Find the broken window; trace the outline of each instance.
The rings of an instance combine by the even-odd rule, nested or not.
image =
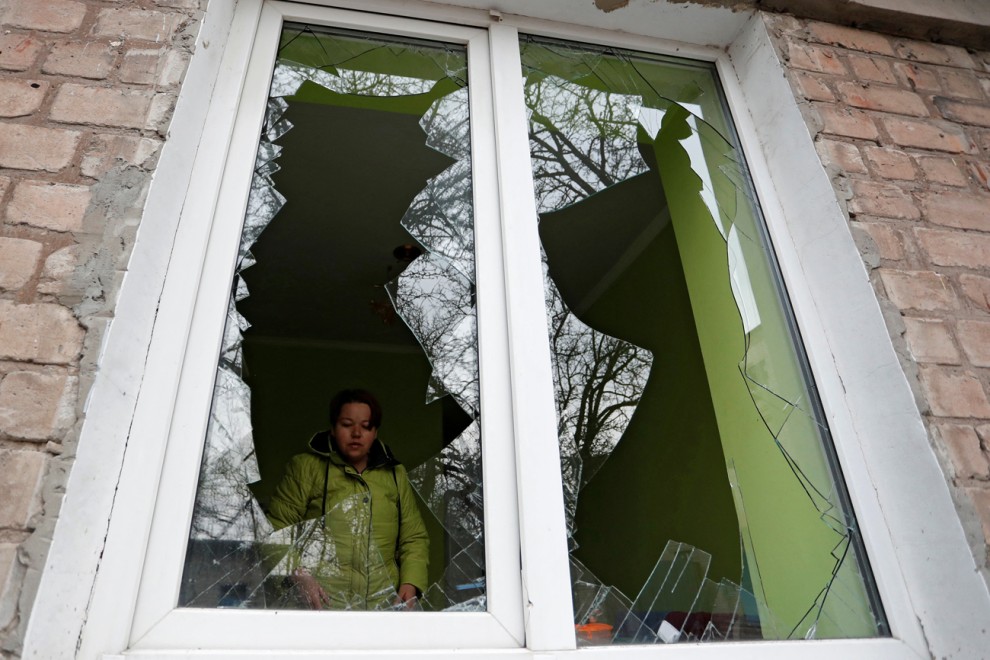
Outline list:
[[[461,46],[288,24],[282,30],[232,284],[179,601],[185,607],[308,608],[295,574],[303,569],[326,590],[330,610],[407,609],[396,605],[396,553],[373,542],[382,506],[396,508],[399,527],[407,506],[419,507],[430,538],[430,571],[415,607],[429,611],[486,610],[479,387],[476,336],[474,246],[466,49]],[[275,531],[264,510],[289,458],[306,450],[306,440],[327,427],[327,403],[335,391],[348,387],[368,388],[383,402],[384,414],[379,436],[406,466],[416,502],[370,501],[370,493],[345,497],[299,523]],[[315,488],[323,493],[334,485],[321,483]]]
[[[683,60],[523,37],[520,49],[540,238],[577,641],[580,645],[877,636],[889,633],[812,379],[713,67]],[[319,580],[335,610],[396,610],[396,557],[373,542],[375,503],[360,495],[315,508],[314,518],[275,531],[264,512],[286,462],[327,426],[326,402],[339,388],[362,387],[378,394],[385,412],[379,436],[403,463],[430,536],[430,568],[417,607],[427,611],[479,611],[487,609],[472,174],[466,48],[456,45],[287,23],[283,28],[236,262],[179,599],[182,607],[308,608],[294,575],[301,569]]]
[[[750,639],[869,637],[888,633],[816,395],[783,292],[749,178],[711,65],[524,37],[521,44],[532,165],[544,265],[547,319],[553,364],[562,478],[569,536],[576,633],[579,644],[642,644]]]

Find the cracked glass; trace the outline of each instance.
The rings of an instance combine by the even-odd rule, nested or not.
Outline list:
[[[520,43],[541,245],[570,555],[576,638],[583,645],[869,637],[889,634],[832,446],[746,168],[712,66],[678,59],[524,37]]]
[[[474,245],[466,50],[461,46],[286,23],[281,36],[236,261],[179,598],[179,606],[282,609],[474,611],[486,610],[480,416],[476,331]],[[336,390],[353,386],[375,392],[384,410],[376,442],[385,443],[362,473],[342,459],[329,435],[326,405]],[[415,587],[415,599],[400,597],[406,583]]]

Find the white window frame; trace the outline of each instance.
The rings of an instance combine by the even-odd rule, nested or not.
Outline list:
[[[195,302],[190,326],[177,324],[174,332],[189,334],[169,431],[146,557],[128,644],[133,649],[181,647],[208,648],[318,648],[333,645],[353,649],[383,648],[431,648],[440,638],[457,647],[512,648],[523,645],[522,603],[515,506],[514,457],[509,419],[507,352],[504,339],[505,313],[500,301],[501,275],[498,210],[487,47],[485,30],[276,2],[262,4],[236,116],[198,288],[190,291]],[[237,612],[176,607],[186,545],[181,530],[188,529],[193,509],[199,465],[209,412],[216,357],[222,339],[226,305],[275,58],[283,21],[322,24],[463,44],[468,47],[476,226],[479,327],[479,358],[484,409],[482,424],[486,527],[510,532],[489,534],[485,542],[489,606],[487,612],[435,615],[352,612],[331,614],[309,611],[269,611]],[[152,433],[137,417],[135,434]],[[188,299],[176,299],[176,311],[183,312]],[[165,354],[153,354],[149,359],[169,359]],[[387,628],[391,632],[384,640],[379,631]]]
[[[239,0],[228,34],[215,20],[200,42],[182,95],[201,93],[202,121],[165,148],[157,177],[191,165],[176,235],[163,237],[172,249],[159,300],[154,277],[125,283],[118,310],[122,324],[140,296],[153,296],[158,313],[131,415],[90,405],[82,440],[125,425],[122,461],[98,469],[101,456],[79,454],[28,633],[25,657],[60,657],[69,648],[85,659],[118,652],[148,658],[189,657],[194,649],[214,649],[209,657],[250,657],[257,651],[314,649],[305,657],[376,657],[428,649],[431,656],[471,647],[479,650],[457,657],[547,656],[568,655],[575,645],[558,474],[555,419],[543,306],[539,258],[516,35],[521,32],[707,60],[717,66],[801,331],[893,636],[883,639],[591,648],[574,651],[587,658],[642,657],[823,658],[827,657],[914,658],[980,643],[972,631],[990,615],[985,583],[979,578],[904,376],[894,354],[864,267],[761,20],[701,7],[679,8],[641,1],[611,15],[559,1],[502,0],[496,13],[480,0],[453,0],[468,7],[444,8],[411,0],[309,0],[315,4],[379,12],[378,17],[264,0]],[[273,11],[295,20],[397,32],[410,29],[401,16],[488,29],[485,46],[459,28],[433,25],[407,33],[464,42],[472,49],[471,98],[492,92],[490,104],[472,108],[476,206],[478,235],[479,321],[486,439],[513,437],[514,443],[486,443],[485,457],[490,612],[441,615],[285,612],[174,609],[182,558],[177,566],[176,538],[185,538],[192,505],[198,466],[233,258],[266,92],[277,42],[267,28]],[[91,401],[103,405],[125,390],[123,361],[143,354],[121,332],[110,333]],[[81,584],[65,599],[66,564],[78,548],[103,555],[98,568],[80,569]],[[87,509],[84,477],[117,494],[95,512]],[[90,512],[110,520],[105,540],[79,528]],[[155,239],[150,200],[134,259]],[[190,82],[202,62],[216,77],[197,88]],[[224,0],[213,0],[207,17],[232,15]],[[148,200],[176,194],[158,179]],[[498,168],[487,168],[477,150],[497,155]],[[717,45],[695,47],[670,37]],[[570,26],[547,20],[565,14]]]

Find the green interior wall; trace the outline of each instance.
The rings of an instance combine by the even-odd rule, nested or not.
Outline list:
[[[739,533],[715,417],[675,237],[669,225],[650,244],[614,286],[581,318],[593,327],[611,327],[611,333],[651,350],[654,356],[653,368],[635,415],[612,456],[581,493],[577,513],[576,556],[607,584],[613,584],[633,599],[649,577],[668,539],[693,545],[713,555],[709,575],[715,582],[724,578],[738,582],[741,575]]]

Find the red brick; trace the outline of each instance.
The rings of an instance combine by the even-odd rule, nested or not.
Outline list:
[[[913,92],[890,87],[846,81],[837,84],[837,88],[841,97],[848,104],[859,108],[889,113],[902,114],[920,117],[924,117],[930,115],[922,99]]]
[[[96,36],[116,37],[157,42],[167,41],[172,35],[175,29],[183,19],[181,15],[137,8],[107,8],[99,12],[94,32]]]
[[[899,77],[913,90],[918,90],[934,92],[941,91],[941,88],[937,74],[932,68],[921,66],[913,63],[895,62],[894,68]]]
[[[963,71],[948,69],[941,69],[940,76],[942,80],[942,87],[946,95],[952,97],[973,100],[983,100],[983,95],[981,85],[976,76],[971,71]]]
[[[12,79],[0,80],[0,117],[17,117],[29,115],[37,111],[41,105],[48,90],[50,83],[43,81]]]
[[[40,503],[40,493],[46,460],[46,455],[42,452],[4,449],[0,449],[0,475],[3,475],[3,489],[5,496],[0,499],[0,528],[25,528],[33,514],[38,510]]]
[[[987,543],[990,543],[990,488],[982,487],[969,487],[964,489],[971,500],[975,510],[981,520],[984,537]]]
[[[53,295],[60,295],[67,287],[68,281],[78,262],[80,247],[77,243],[58,250],[49,255],[45,262],[37,288],[38,292]]]
[[[897,79],[890,64],[886,61],[878,58],[855,55],[849,55],[848,61],[853,73],[858,80],[864,80],[892,84],[897,84]]]
[[[165,88],[178,85],[182,80],[189,63],[190,55],[185,52],[174,50],[169,50],[166,55],[164,62],[160,68],[160,73],[158,81],[159,86]]]
[[[793,72],[793,80],[800,95],[805,98],[816,101],[832,102],[836,100],[833,93],[821,78],[816,75],[799,71]]]
[[[51,364],[69,364],[76,360],[81,349],[84,332],[69,309],[56,304],[40,303],[19,305],[7,300],[0,300],[0,358]]]
[[[905,180],[915,180],[917,176],[912,158],[907,153],[888,147],[865,146],[864,149],[867,159],[877,174],[886,179]]]
[[[938,230],[934,229],[917,229],[916,234],[922,247],[929,257],[932,263],[942,266],[955,266],[979,269],[987,266],[990,262],[990,235],[982,235],[970,232]]]
[[[12,34],[0,35],[0,69],[15,71],[22,71],[30,68],[34,63],[44,43],[38,39],[30,36]]]
[[[80,167],[81,174],[88,177],[98,178],[116,165],[121,163],[129,165],[142,166],[156,154],[161,145],[160,141],[143,137],[110,134],[96,135],[84,154]]]
[[[921,198],[921,205],[928,220],[936,224],[960,228],[990,231],[990,196],[956,192],[945,191],[941,192],[924,193]]]
[[[813,22],[809,24],[809,34],[813,39],[824,43],[854,50],[877,53],[887,55],[895,55],[888,39],[880,34],[839,26],[828,23]]]
[[[59,372],[42,373],[32,372],[13,372],[0,381],[0,432],[23,440],[43,441],[60,437],[74,422],[74,405],[78,379]]]
[[[924,62],[934,64],[940,64],[968,68],[976,68],[976,63],[964,49],[932,43],[913,41],[898,41],[896,45],[897,55],[903,59]]]
[[[854,144],[826,139],[822,139],[817,142],[817,149],[823,161],[826,166],[832,165],[839,168],[843,173],[857,173],[862,174],[867,172],[866,166],[861,157],[858,149]]]
[[[6,220],[13,224],[25,224],[57,231],[78,231],[82,229],[82,223],[91,195],[89,188],[85,186],[49,183],[34,181],[22,181],[16,187],[6,212]]]
[[[201,6],[201,0],[154,0],[154,4],[165,7],[170,7],[184,9],[199,9]]]
[[[913,120],[890,117],[885,117],[881,119],[883,125],[895,143],[903,147],[911,147],[955,153],[974,153],[976,148],[959,127],[942,122]]]
[[[982,479],[990,477],[990,463],[982,450],[979,438],[976,431],[970,426],[964,425],[943,423],[936,426],[943,444],[951,460],[956,478],[965,479]]]
[[[836,107],[824,104],[815,104],[814,106],[819,113],[823,121],[823,132],[834,135],[870,140],[878,139],[879,134],[875,124],[868,114],[860,111]]]
[[[979,184],[983,188],[990,190],[990,164],[979,162],[971,162],[970,167],[973,177]]]
[[[155,82],[159,66],[164,54],[164,48],[158,49],[131,49],[126,53],[118,74],[119,79],[123,82],[137,84],[151,84]]]
[[[19,543],[0,542],[0,600],[6,601],[7,607],[0,606],[0,626],[8,627],[15,614],[15,604],[11,594],[16,593],[15,590],[23,576],[17,555]]]
[[[941,417],[986,418],[990,417],[990,404],[978,378],[970,372],[960,372],[946,368],[921,366],[920,370],[921,382],[933,414]]]
[[[45,61],[42,70],[46,73],[94,79],[103,79],[108,76],[113,66],[116,54],[109,44],[103,42],[89,41],[57,42]]]
[[[924,310],[950,309],[956,307],[956,297],[949,285],[948,279],[941,275],[932,271],[910,271],[887,269],[879,269],[880,276],[890,300],[901,310],[913,309]]]
[[[920,218],[921,214],[910,194],[899,187],[894,185],[867,181],[852,181],[853,196],[849,203],[849,210],[851,214],[858,215],[862,214],[881,217],[916,220]]]
[[[870,236],[876,245],[881,259],[892,260],[900,260],[904,258],[904,240],[895,229],[883,223],[874,222],[852,221],[851,226],[861,229]]]
[[[954,101],[944,97],[936,96],[933,101],[943,117],[949,120],[966,124],[971,124],[990,128],[990,106]]]
[[[62,33],[72,32],[80,27],[86,12],[86,4],[72,0],[7,0],[5,10],[0,18],[0,22],[10,27]]]
[[[905,334],[910,352],[917,362],[956,365],[960,364],[960,355],[953,342],[947,326],[943,321],[917,318],[904,317],[906,330]]]
[[[64,84],[58,91],[51,112],[51,118],[58,122],[128,128],[142,128],[145,124],[154,94],[150,91],[128,90],[82,86],[74,84]]]
[[[990,278],[978,275],[968,274],[963,273],[958,277],[964,294],[975,306],[984,311],[990,311]]]
[[[11,291],[19,289],[25,285],[35,274],[40,256],[42,245],[35,241],[17,238],[0,236],[0,289]]]
[[[16,169],[56,172],[64,168],[70,163],[80,139],[80,133],[68,130],[54,129],[18,124],[0,123],[0,167]]]
[[[176,98],[175,94],[163,93],[155,95],[152,101],[145,127],[146,129],[155,131],[164,137],[175,107]]]
[[[974,366],[985,367],[990,365],[990,322],[973,320],[960,320],[957,325],[957,334],[964,351]]]
[[[834,75],[846,75],[847,71],[834,50],[821,48],[792,42],[787,45],[787,56],[789,65],[795,68]]]
[[[953,158],[933,157],[918,158],[918,163],[922,170],[925,177],[929,182],[952,186],[963,187],[968,185],[968,181],[963,171]]]

